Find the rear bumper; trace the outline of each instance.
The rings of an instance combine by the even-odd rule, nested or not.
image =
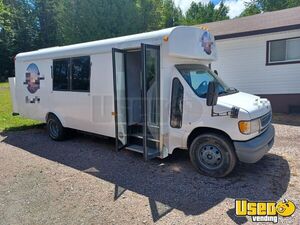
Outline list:
[[[274,143],[275,130],[273,126],[274,125],[270,125],[268,129],[263,133],[257,137],[248,141],[243,142],[235,141],[234,144],[236,151],[237,156],[240,161],[247,163],[254,163],[260,160],[272,147]]]

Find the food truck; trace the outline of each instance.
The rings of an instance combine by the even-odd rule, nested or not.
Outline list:
[[[57,141],[62,141],[72,129],[116,138],[116,150],[125,149],[142,153],[146,161],[157,157],[164,158],[173,153],[175,149],[188,150],[192,164],[200,173],[215,177],[223,177],[230,173],[238,160],[247,163],[254,163],[261,159],[271,148],[274,142],[274,129],[271,123],[272,113],[270,102],[257,96],[241,92],[225,84],[218,75],[210,69],[211,63],[217,59],[217,51],[214,37],[208,30],[185,26],[179,26],[173,28],[133,35],[60,47],[55,47],[18,54],[15,59],[15,77],[9,79],[10,83],[14,114],[45,122],[50,138]]]

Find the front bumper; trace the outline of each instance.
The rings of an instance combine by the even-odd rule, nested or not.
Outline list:
[[[265,132],[251,140],[242,142],[238,141],[234,141],[234,144],[236,152],[238,158],[241,162],[250,163],[254,163],[260,160],[272,147],[274,143],[275,130],[273,125],[271,124]]]

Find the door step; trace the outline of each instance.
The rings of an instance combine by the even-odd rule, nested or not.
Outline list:
[[[143,139],[144,138],[142,133],[138,133],[136,134],[132,134],[129,136],[135,137],[141,139]],[[160,140],[158,140],[151,138],[146,139],[153,142],[158,142],[159,144]]]
[[[153,148],[149,148],[148,146],[147,150],[148,152],[147,159],[152,159],[157,157],[160,156],[160,152],[157,150]],[[128,149],[128,150],[136,152],[144,154],[142,153],[144,153],[143,146],[137,145],[129,145],[131,146],[127,146],[126,149]]]
[[[143,153],[143,146],[137,145],[129,145],[131,146],[127,146],[126,149],[136,152],[141,153]]]

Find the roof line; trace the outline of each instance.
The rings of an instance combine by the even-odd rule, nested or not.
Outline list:
[[[216,35],[215,38],[217,40],[227,39],[241,37],[251,36],[263,34],[278,32],[300,29],[300,24],[296,24],[294,25],[282,26],[280,27],[270,28],[258,30],[249,31],[243,32],[235,33],[220,35]]]

